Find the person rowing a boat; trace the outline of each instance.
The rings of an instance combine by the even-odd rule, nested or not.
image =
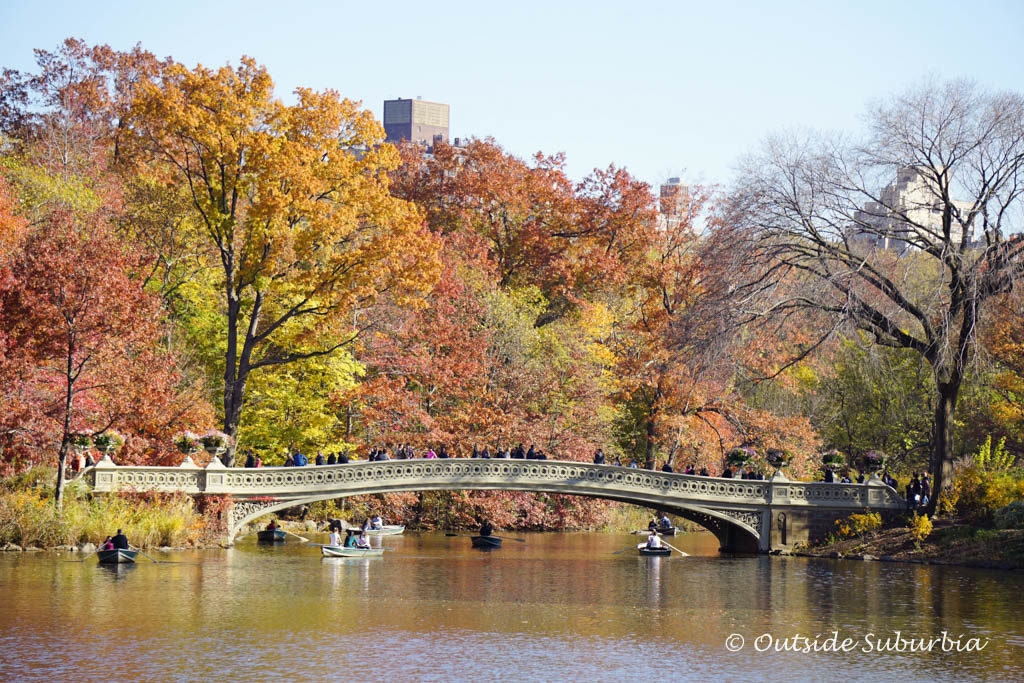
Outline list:
[[[268,531],[275,531],[278,527],[275,520],[272,519],[265,529]]]
[[[652,529],[648,538],[646,547],[649,549],[658,549],[662,548],[662,542],[660,537],[655,529]]]
[[[493,531],[493,527],[488,520],[485,519],[482,523],[479,531],[479,535],[487,537],[492,535]]]
[[[114,549],[129,549],[130,545],[127,538],[119,528],[116,535],[110,539]]]
[[[671,530],[672,526],[671,522],[665,513],[662,513],[659,522],[659,530]]]
[[[334,546],[341,546],[342,542],[340,534],[336,531],[332,530],[330,534],[330,538],[329,545]]]
[[[383,521],[381,517],[378,513],[374,513],[374,515],[370,518],[369,523],[369,528],[372,530],[381,530],[383,526]]]

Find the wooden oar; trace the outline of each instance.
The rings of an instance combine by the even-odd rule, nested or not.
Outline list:
[[[308,542],[304,545],[311,547],[321,547],[344,548],[344,546],[336,546],[329,544],[321,544]],[[395,551],[395,548],[368,548],[370,549],[381,550],[387,552]],[[366,548],[359,548],[357,545],[356,549],[368,549]]]
[[[663,540],[662,539],[662,544],[673,550],[677,552],[682,556],[689,556],[689,554],[682,551]]]
[[[84,557],[78,560],[64,560],[65,562],[78,563],[84,562],[87,559],[98,552],[101,549],[98,545],[95,550],[89,553]]]
[[[129,548],[137,551],[137,552],[153,562],[158,564],[163,563],[150,556],[137,547],[129,545]]]
[[[512,537],[497,536],[492,534],[490,537],[495,538],[506,540],[511,540],[523,543],[527,542],[523,539]],[[467,537],[472,538],[480,534],[466,534],[450,533],[446,533],[445,536],[448,537]]]
[[[182,564],[195,565],[197,566],[201,563],[189,562],[176,561],[164,560],[158,560],[147,554],[143,552],[140,548],[130,545],[129,547],[134,550],[141,554],[148,559],[157,564]]]
[[[285,532],[285,533],[296,537],[300,539],[304,542],[309,542],[309,539],[306,538],[302,536],[286,530],[286,529],[281,528],[281,530]]]

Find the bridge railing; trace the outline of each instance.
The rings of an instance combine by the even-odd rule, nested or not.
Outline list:
[[[658,472],[650,470],[567,461],[544,461],[493,459],[460,459],[398,460],[298,467],[226,468],[216,459],[203,469],[188,460],[179,467],[117,466],[106,457],[87,474],[96,491],[136,490],[218,494],[230,494],[239,498],[277,497],[288,498],[309,497],[336,492],[341,496],[367,491],[412,490],[419,488],[440,488],[550,490],[587,495],[601,495],[626,490],[644,494],[645,498],[663,497],[747,506],[773,505],[895,509],[903,506],[903,499],[876,477],[864,484],[850,484],[791,481],[779,475],[769,480],[742,480]]]

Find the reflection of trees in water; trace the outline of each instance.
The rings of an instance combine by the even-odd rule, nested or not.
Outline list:
[[[122,656],[115,641],[136,643],[141,650],[174,637],[189,638],[196,657],[214,661],[220,654],[216,640],[198,642],[192,633],[245,633],[246,643],[287,641],[291,634],[353,635],[375,629],[417,635],[447,631],[510,641],[523,636],[553,638],[552,644],[598,642],[629,648],[639,641],[723,656],[724,637],[737,631],[749,639],[766,632],[778,637],[825,634],[837,629],[843,636],[890,635],[895,629],[915,638],[940,636],[942,630],[994,638],[985,656],[902,654],[920,676],[956,665],[971,677],[1007,678],[1005,643],[1024,630],[1016,606],[1024,579],[1016,574],[945,567],[766,556],[746,557],[708,556],[642,558],[635,554],[636,536],[604,534],[529,534],[526,541],[491,553],[473,552],[468,539],[412,534],[383,543],[398,550],[379,558],[321,559],[318,549],[295,545],[262,552],[254,545],[173,557],[200,561],[201,565],[145,565],[113,574],[96,566],[27,557],[0,567],[8,609],[0,612],[0,629],[17,614],[19,634],[52,634],[55,619],[62,624],[61,639],[94,643],[97,658]],[[872,668],[863,653],[836,662]],[[685,536],[672,543],[689,551]]]

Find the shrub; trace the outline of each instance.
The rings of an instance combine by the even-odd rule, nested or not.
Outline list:
[[[883,525],[880,513],[865,513],[863,514],[852,514],[844,519],[837,520],[835,523],[837,527],[837,534],[842,538],[859,537],[878,530]]]
[[[93,438],[91,434],[86,432],[76,432],[69,434],[68,439],[71,446],[77,449],[89,449],[93,444]]]
[[[1007,472],[1013,467],[1015,459],[1013,455],[1005,450],[1006,437],[1002,438],[994,450],[992,449],[991,440],[991,436],[988,436],[985,441],[979,448],[978,452],[975,457],[975,461],[979,469],[984,472]]]
[[[852,514],[849,518],[852,525],[854,534],[858,536],[877,531],[883,525],[880,513],[866,513],[864,514]]]
[[[933,525],[930,519],[927,515],[919,515],[914,512],[908,521],[909,529],[916,540],[919,543],[929,536],[933,530]]]
[[[997,527],[1001,529],[1024,529],[1024,501],[1020,500],[1009,503],[994,512],[994,520]]]
[[[955,476],[949,495],[950,500],[954,502],[958,514],[970,520],[985,523],[991,522],[995,511],[1013,502],[1024,498],[1024,481],[1005,471],[999,472],[984,471],[979,465],[975,464],[965,468]]]

